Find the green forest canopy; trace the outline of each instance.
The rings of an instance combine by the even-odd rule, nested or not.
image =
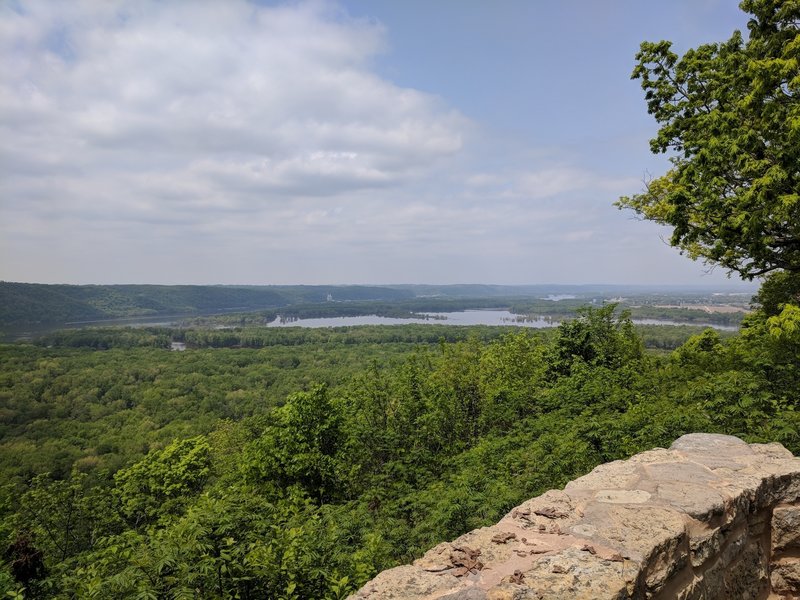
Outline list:
[[[363,343],[347,343],[350,332],[281,331],[283,343],[261,348],[170,350],[124,344],[108,349],[7,345],[0,348],[0,529],[5,548],[0,586],[34,597],[127,598],[139,597],[342,598],[383,569],[413,558],[435,543],[494,521],[522,500],[563,484],[600,463],[670,442],[690,430],[736,434],[752,441],[780,441],[797,453],[800,448],[796,394],[800,368],[800,336],[773,337],[763,311],[746,317],[742,333],[723,341],[712,329],[695,336],[668,356],[647,354],[631,322],[610,307],[585,309],[581,317],[547,334],[529,330],[450,341],[402,342],[397,328],[383,328],[384,340],[365,327]],[[137,332],[144,344],[152,333]],[[306,341],[291,343],[292,334]]]

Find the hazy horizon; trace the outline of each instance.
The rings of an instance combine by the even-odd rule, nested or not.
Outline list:
[[[668,169],[667,157],[650,155],[648,141],[657,132],[637,82],[629,80],[640,41],[674,39],[676,51],[729,38],[734,29],[746,30],[746,16],[730,1],[642,3],[635,0],[483,3],[358,0],[169,3],[124,1],[68,3],[34,0],[0,6],[0,46],[4,57],[0,87],[0,279],[19,282],[97,284],[283,285],[437,281],[438,285],[469,281],[498,281],[507,286],[531,282],[619,285],[735,285],[723,271],[690,261],[664,242],[671,232],[612,207],[618,196],[639,192],[643,180]]]
[[[523,283],[513,284],[478,282],[439,283],[433,282],[400,282],[388,283],[384,282],[360,283],[343,282],[337,283],[187,283],[122,282],[108,283],[98,283],[94,282],[78,283],[62,281],[53,282],[0,280],[0,283],[15,283],[35,285],[113,286],[191,286],[204,287],[209,286],[232,287],[382,287],[390,288],[403,287],[471,287],[510,288],[541,288],[546,289],[573,288],[594,288],[603,287],[632,289],[636,288],[667,289],[677,288],[686,289],[701,289],[706,290],[727,288],[741,290],[758,291],[759,283],[737,280],[685,283],[628,283],[606,282],[582,283]]]

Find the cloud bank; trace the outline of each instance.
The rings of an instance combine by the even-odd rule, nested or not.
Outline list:
[[[263,8],[240,1],[186,3],[87,3],[32,2],[16,8],[5,5],[0,36],[6,63],[0,91],[4,176],[15,196],[40,197],[42,176],[49,177],[71,197],[104,210],[113,204],[131,218],[150,209],[182,211],[193,205],[223,210],[298,196],[329,196],[341,191],[388,186],[407,179],[461,148],[463,118],[428,94],[395,86],[369,72],[369,59],[382,48],[383,30],[377,24],[351,19],[331,5],[319,3]]]
[[[354,18],[336,3],[319,0],[266,7],[241,0],[183,2],[83,0],[74,2],[34,1],[0,6],[0,237],[0,277],[8,280],[86,282],[242,283],[456,281],[536,282],[564,280],[564,260],[574,262],[568,280],[580,281],[597,272],[572,250],[580,243],[586,256],[618,236],[607,229],[610,199],[631,189],[631,179],[612,179],[573,164],[545,157],[532,162],[513,157],[499,170],[494,148],[480,134],[486,126],[464,117],[450,99],[396,84],[379,74],[376,63],[389,49],[386,28],[374,20]]]

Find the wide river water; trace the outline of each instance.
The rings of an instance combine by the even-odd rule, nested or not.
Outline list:
[[[546,328],[557,327],[560,323],[559,318],[547,317],[528,318],[502,310],[466,310],[457,312],[426,313],[430,318],[392,318],[373,315],[346,317],[295,319],[282,321],[280,317],[266,326],[270,327],[304,327],[315,328],[369,325],[440,324],[447,325],[460,325],[517,326],[533,328]],[[167,317],[139,317],[65,324],[60,326],[47,326],[39,328],[28,328],[12,329],[0,334],[0,341],[28,340],[55,330],[64,328],[71,329],[89,326],[176,327],[184,317],[177,316]],[[643,319],[632,319],[635,324],[652,325],[691,325],[715,328],[721,330],[736,331],[739,327],[704,323],[690,323],[667,320]],[[223,326],[218,328],[225,329],[230,327]]]
[[[504,310],[466,310],[457,312],[425,313],[430,318],[396,318],[371,315],[347,317],[333,317],[286,320],[279,318],[269,323],[267,327],[301,327],[316,328],[370,325],[438,324],[451,325],[463,325],[516,326],[535,328],[557,327],[560,323],[559,319],[548,317],[527,318]],[[689,323],[666,320],[644,319],[633,319],[634,324],[651,325],[694,325],[734,331],[739,328],[733,326],[718,325],[707,323]]]

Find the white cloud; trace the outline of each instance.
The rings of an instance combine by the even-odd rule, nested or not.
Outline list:
[[[270,6],[239,0],[162,1],[158,0],[32,0],[0,4],[0,279],[32,281],[250,283],[440,281],[589,281],[601,277],[594,264],[606,245],[645,238],[651,231],[631,224],[609,205],[619,194],[640,188],[640,182],[604,176],[588,158],[539,140],[511,141],[503,133],[465,118],[448,99],[397,84],[378,74],[375,57],[387,50],[387,33],[381,23],[349,17],[333,0],[313,0]]]
[[[534,199],[551,197],[566,192],[585,188],[592,182],[589,174],[581,170],[567,167],[556,167],[523,174],[519,178],[517,189],[518,193]]]
[[[570,166],[546,167],[539,170],[522,173],[517,176],[514,193],[534,199],[555,197],[561,194],[582,190],[593,190],[597,192],[602,192],[604,196],[614,197],[615,194],[620,194],[638,184],[637,180],[629,178],[621,179]]]
[[[564,241],[569,242],[581,242],[586,241],[592,238],[594,234],[594,232],[590,230],[580,230],[576,231],[572,231],[566,232],[563,236]]]
[[[497,175],[492,173],[477,173],[471,175],[466,178],[465,182],[468,186],[475,187],[486,187],[495,185],[502,182]]]
[[[50,194],[46,210],[76,216],[82,210],[114,210],[121,216],[155,204],[164,212],[216,207],[224,210],[262,200],[289,201],[296,195],[321,196],[406,182],[425,173],[431,166],[461,149],[466,120],[432,95],[395,85],[372,74],[368,62],[384,45],[384,30],[376,23],[351,19],[334,5],[318,1],[271,8],[234,0],[223,2],[27,2],[18,9],[6,3],[0,14],[0,48],[6,65],[0,75],[0,150],[3,168],[2,209]]]

